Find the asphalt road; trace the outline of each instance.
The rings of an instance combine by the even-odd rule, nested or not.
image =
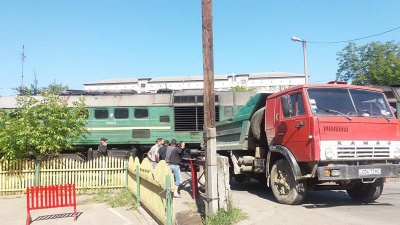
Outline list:
[[[340,224],[347,225],[379,225],[386,225],[400,224],[400,182],[390,182],[385,184],[383,192],[381,196],[375,203],[369,204],[363,204],[352,200],[345,191],[313,191],[307,192],[306,197],[302,205],[297,205],[293,206],[280,204],[276,202],[272,193],[269,189],[254,181],[247,183],[238,183],[231,181],[232,197],[234,204],[248,214],[248,219],[240,222],[239,225],[261,224],[288,225],[292,224],[301,225],[336,225]]]

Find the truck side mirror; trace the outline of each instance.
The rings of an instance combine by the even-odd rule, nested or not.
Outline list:
[[[289,117],[293,116],[292,105],[291,99],[289,95],[284,95],[282,96],[281,97],[281,103],[284,117]]]

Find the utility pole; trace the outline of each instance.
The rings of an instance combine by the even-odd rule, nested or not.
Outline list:
[[[212,21],[212,0],[202,0],[202,32],[203,54],[204,94],[204,135],[206,146],[206,172],[205,176],[206,182],[206,215],[210,216],[216,213],[218,209],[217,177],[216,139],[215,116],[215,103],[214,80],[213,42]]]
[[[291,40],[295,42],[300,42],[302,43],[303,51],[304,66],[305,80],[305,84],[307,84],[309,83],[308,66],[307,52],[306,43],[307,41],[304,39],[303,39],[296,37],[292,37]]]
[[[26,56],[25,58],[24,51],[24,44],[23,46],[23,50],[21,55],[22,69],[22,74],[21,85],[21,89],[23,86],[24,72],[24,63]]]

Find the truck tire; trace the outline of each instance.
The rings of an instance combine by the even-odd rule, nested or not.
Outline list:
[[[361,181],[356,183],[346,190],[348,194],[353,200],[358,201],[365,203],[369,203],[373,202],[380,197],[381,194],[383,190],[384,182],[383,184],[383,179],[382,180],[381,178],[372,183],[362,183]]]
[[[264,119],[265,109],[265,107],[263,107],[256,111],[251,118],[250,123],[251,131],[253,135],[256,139],[260,141],[261,140],[261,136],[263,132],[262,128],[264,127],[262,123]]]
[[[301,181],[296,181],[292,170],[289,163],[286,159],[279,159],[273,166],[271,170],[271,180],[270,178],[271,185],[270,185],[273,193],[276,199],[279,203],[284,204],[292,205],[301,204],[304,199],[305,195],[305,183]]]

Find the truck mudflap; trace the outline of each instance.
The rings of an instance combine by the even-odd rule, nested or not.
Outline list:
[[[318,167],[317,171],[318,179],[324,181],[332,181],[353,179],[376,178],[393,178],[400,177],[400,164],[376,164],[374,165],[338,165],[326,166]]]

